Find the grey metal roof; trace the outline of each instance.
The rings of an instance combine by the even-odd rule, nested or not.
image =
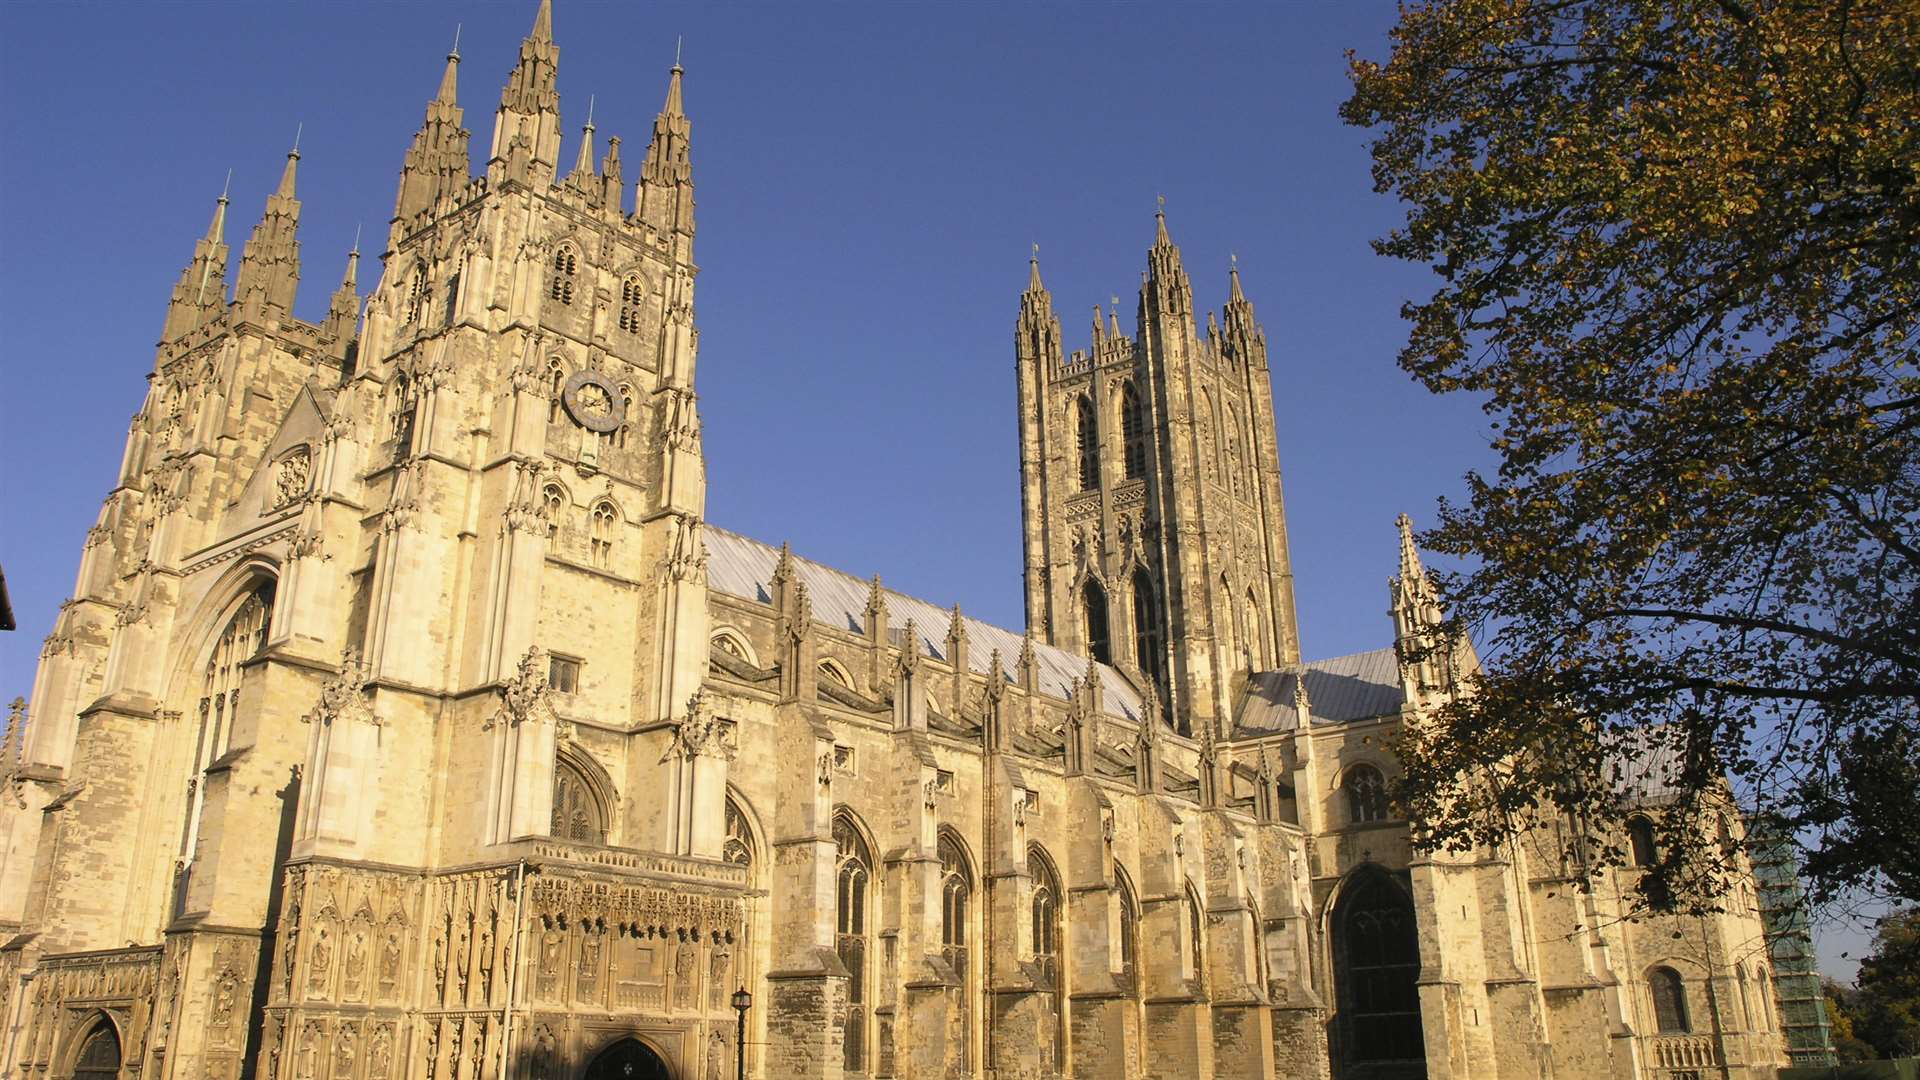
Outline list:
[[[1618,733],[1610,752],[1612,783],[1619,797],[1628,804],[1655,804],[1670,800],[1681,791],[1680,774],[1685,764],[1680,745],[1684,735],[1677,729],[1665,724],[1655,724]]]
[[[1319,723],[1351,722],[1396,714],[1404,703],[1395,650],[1391,647],[1308,663],[1303,669],[1312,722]],[[1294,705],[1295,672],[1287,671],[1254,672],[1236,726],[1244,734],[1259,734],[1297,729],[1300,723]]]
[[[714,591],[764,604],[772,603],[770,580],[779,557],[778,548],[708,524],[703,529],[708,554],[708,586]],[[857,633],[864,633],[864,615],[870,586],[867,581],[795,555],[793,560],[799,579],[806,587],[816,622]],[[889,625],[897,643],[908,619],[913,620],[921,654],[943,660],[952,610],[884,588]],[[963,615],[968,641],[968,666],[975,674],[987,675],[992,651],[998,650],[1010,682],[1022,647],[1022,635]],[[1089,662],[1077,654],[1036,641],[1033,647],[1038,667],[1038,685],[1042,693],[1065,700],[1073,684],[1085,676]],[[1105,714],[1136,722],[1140,714],[1140,699],[1127,679],[1112,667],[1098,664]]]

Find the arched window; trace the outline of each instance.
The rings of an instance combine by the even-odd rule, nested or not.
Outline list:
[[[1130,480],[1144,476],[1146,471],[1146,422],[1142,402],[1133,381],[1129,380],[1123,384],[1121,417],[1124,453],[1125,477]]]
[[[275,584],[269,580],[255,587],[239,604],[215,642],[202,673],[192,771],[187,780],[188,812],[181,831],[174,913],[182,913],[193,865],[205,794],[206,770],[228,750],[240,696],[244,665],[265,646],[275,595]]]
[[[1140,672],[1159,690],[1164,690],[1164,653],[1160,633],[1160,622],[1154,600],[1152,585],[1145,569],[1135,570],[1132,583],[1132,600],[1136,661]]]
[[[1190,882],[1186,887],[1185,898],[1188,920],[1188,942],[1189,954],[1186,959],[1191,971],[1191,978],[1198,982],[1204,981],[1206,971],[1204,929],[1201,903]]]
[[[833,822],[833,836],[837,850],[836,920],[838,957],[849,973],[848,990],[848,1010],[843,1048],[843,1068],[851,1073],[861,1071],[865,1065],[869,1017],[867,916],[868,890],[873,871],[873,857],[861,834],[846,815],[838,814]]]
[[[1378,769],[1371,765],[1361,764],[1349,769],[1345,775],[1342,785],[1346,793],[1351,821],[1356,824],[1388,820],[1389,808],[1384,778]]]
[[[1138,940],[1140,912],[1136,895],[1125,873],[1116,864],[1115,873],[1115,891],[1118,905],[1119,929],[1118,956],[1122,981],[1127,986],[1138,991]]]
[[[405,450],[410,438],[416,412],[417,399],[411,378],[404,372],[396,371],[390,383],[389,418],[389,437],[397,441],[400,451]]]
[[[75,1060],[73,1074],[74,1080],[117,1080],[122,1063],[121,1048],[117,1033],[111,1021],[102,1015],[87,1035]]]
[[[1257,904],[1249,900],[1249,914],[1252,930],[1252,942],[1255,985],[1263,989],[1268,986],[1269,981],[1265,926]]]
[[[638,275],[630,275],[623,281],[618,321],[618,326],[623,332],[638,333],[641,327],[641,304],[645,294],[643,285]]]
[[[1077,417],[1077,444],[1080,491],[1094,490],[1100,488],[1099,447],[1096,414],[1090,399],[1084,395],[1077,399],[1076,411]]]
[[[966,1033],[959,1041],[960,1064],[964,1067],[970,1060],[972,1030],[969,1003],[972,997],[969,989],[972,966],[969,948],[969,918],[973,880],[969,863],[956,838],[943,830],[938,842],[937,852],[941,867],[942,885],[941,930],[942,956],[958,978],[961,989],[957,1005],[961,1013],[959,1031]]]
[[[836,662],[831,660],[822,660],[816,665],[817,673],[821,679],[848,690],[853,690],[851,678],[844,668]]]
[[[565,491],[557,484],[549,483],[543,489],[542,495],[543,509],[547,522],[547,533],[550,538],[557,533],[564,513],[567,500]]]
[[[1085,638],[1088,654],[1096,661],[1105,664],[1111,664],[1108,609],[1106,594],[1097,581],[1088,580],[1083,589],[1083,609]]]
[[[550,298],[564,305],[571,305],[574,296],[577,265],[577,255],[571,244],[561,244],[556,251],[553,262],[550,286]]]
[[[1772,981],[1766,968],[1755,964],[1754,971],[1754,981],[1758,998],[1758,1025],[1760,1030],[1767,1031],[1774,1030],[1777,1026],[1774,1013],[1775,1002],[1772,996]]]
[[[1267,637],[1255,591],[1250,586],[1245,597],[1245,639],[1249,661],[1258,669],[1264,670],[1267,666],[1266,642]]]
[[[606,843],[607,825],[605,811],[580,766],[564,758],[557,758],[554,772],[554,790],[550,833],[555,838],[599,844]]]
[[[409,325],[419,325],[423,320],[427,286],[426,272],[417,268],[411,277],[405,309],[405,322]]]
[[[452,327],[457,317],[459,292],[461,281],[461,273],[455,272],[450,276],[445,291],[445,305],[442,317],[442,327]]]
[[[724,861],[748,868],[750,881],[756,861],[756,846],[745,814],[730,796],[726,802],[725,815],[726,839],[723,844],[722,855]]]
[[[561,362],[557,357],[549,360],[547,377],[548,383],[549,411],[548,420],[549,424],[558,422],[561,416],[566,378]]]
[[[1628,819],[1627,828],[1632,863],[1635,867],[1648,868],[1655,866],[1658,860],[1658,854],[1652,822],[1647,818],[1640,815]]]
[[[1063,966],[1060,961],[1062,890],[1051,860],[1037,844],[1028,849],[1027,867],[1032,883],[1030,906],[1030,929],[1035,965],[1039,972],[1042,985],[1052,991],[1049,1007],[1052,1011],[1054,1025],[1055,1069],[1064,1064],[1064,1016],[1061,999],[1063,995]]]
[[[1391,1062],[1424,1062],[1425,1054],[1417,984],[1420,970],[1415,915],[1410,895],[1379,869],[1363,868],[1355,873],[1335,905],[1332,922],[1337,1008],[1333,1051],[1336,1059],[1350,1066]]]
[[[616,527],[619,513],[610,502],[602,501],[594,506],[591,512],[590,529],[590,552],[593,565],[602,569],[610,568]]]
[[[1691,1032],[1684,982],[1678,972],[1670,967],[1661,966],[1651,970],[1647,978],[1657,1031],[1662,1034],[1685,1034]]]

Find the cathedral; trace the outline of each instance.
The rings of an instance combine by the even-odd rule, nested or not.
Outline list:
[[[1474,657],[1421,648],[1441,614],[1404,518],[1379,650],[1306,662],[1297,629],[1266,337],[1234,270],[1223,310],[1202,312],[1164,215],[1154,222],[1134,311],[1096,312],[1086,348],[1069,349],[1036,258],[1014,317],[1027,628],[1007,630],[837,569],[709,521],[696,386],[695,204],[683,71],[676,63],[632,183],[619,141],[585,132],[565,164],[551,0],[542,0],[495,110],[483,172],[475,175],[453,54],[406,153],[377,283],[363,298],[355,250],[320,322],[292,315],[301,272],[296,151],[230,270],[225,194],[174,287],[145,397],[36,674],[0,745],[0,1070],[31,1080],[418,1080],[1038,1078],[1761,1078],[1787,1062],[1788,1038],[1755,892],[1742,882],[1722,915],[1632,918],[1633,866],[1576,888],[1578,846],[1544,825],[1499,850],[1423,855],[1389,801],[1392,736],[1452,693]],[[1636,818],[1623,842],[1648,861],[1653,841]],[[1662,794],[1646,783],[1627,794],[1659,816]]]

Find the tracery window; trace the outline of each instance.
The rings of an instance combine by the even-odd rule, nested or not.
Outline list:
[[[1192,977],[1196,982],[1203,982],[1206,974],[1204,929],[1201,901],[1189,882],[1185,897],[1189,924],[1188,931],[1188,944],[1190,952],[1187,959],[1191,969]]]
[[[644,297],[644,288],[638,275],[629,275],[622,284],[618,326],[623,331],[636,334],[641,328],[641,303]]]
[[[1064,1037],[1060,1030],[1064,1018],[1061,1008],[1063,967],[1060,960],[1062,889],[1051,861],[1036,844],[1029,847],[1027,869],[1032,882],[1030,906],[1030,928],[1035,966],[1039,971],[1042,984],[1053,991],[1051,1004],[1055,1025],[1056,1067],[1064,1062]]]
[[[1138,670],[1158,689],[1164,688],[1164,650],[1161,642],[1159,617],[1155,606],[1152,585],[1145,569],[1135,570],[1132,580],[1134,633]]]
[[[848,1012],[843,1049],[843,1068],[849,1072],[864,1069],[869,1019],[867,897],[873,871],[873,858],[867,844],[846,814],[837,814],[834,821],[833,836],[837,851],[836,894],[836,938],[838,957],[849,973],[848,992]]]
[[[417,407],[417,398],[411,378],[404,372],[396,371],[390,384],[389,436],[399,444],[399,449],[404,452],[409,441]]]
[[[570,305],[574,297],[577,266],[577,256],[571,244],[563,244],[558,247],[554,256],[550,286],[550,298],[564,305]]]
[[[618,513],[611,503],[603,501],[596,504],[591,512],[590,531],[590,552],[593,564],[603,570],[610,567]]]
[[[1099,450],[1096,413],[1089,398],[1082,396],[1077,398],[1076,413],[1077,446],[1080,490],[1085,491],[1095,490],[1100,487]]]
[[[1388,820],[1389,806],[1384,778],[1378,769],[1371,765],[1361,764],[1348,770],[1342,784],[1346,793],[1352,823],[1366,823]]]
[[[723,844],[722,855],[724,861],[749,868],[749,877],[755,863],[756,846],[745,815],[730,796],[726,801],[725,816],[726,839]]]
[[[544,511],[547,522],[547,533],[550,538],[557,533],[567,500],[565,491],[557,484],[548,483],[543,489],[542,498]]]
[[[1138,991],[1138,950],[1139,914],[1138,902],[1128,879],[1116,866],[1116,889],[1119,918],[1119,954],[1121,978],[1126,985]]]
[[[1085,638],[1088,654],[1096,661],[1105,664],[1111,664],[1111,655],[1107,596],[1097,581],[1088,580],[1083,589],[1083,609]]]
[[[1146,423],[1143,406],[1133,380],[1128,380],[1123,384],[1121,417],[1123,440],[1125,477],[1130,480],[1144,476],[1146,471]]]
[[[973,882],[970,866],[956,839],[951,834],[942,832],[937,849],[942,875],[941,937],[943,957],[960,981],[959,1009],[961,1013],[959,1030],[964,1033],[957,1048],[963,1068],[969,1063],[972,1040],[970,978],[972,968],[969,950],[968,920]]]
[[[607,826],[605,811],[583,772],[578,765],[562,757],[556,759],[554,774],[554,791],[550,833],[556,838],[600,844],[606,843]]]
[[[1652,823],[1647,817],[1635,816],[1627,821],[1627,829],[1632,863],[1635,867],[1648,868],[1655,866],[1658,860],[1658,852]]]
[[[212,763],[227,752],[240,696],[244,665],[265,646],[276,587],[270,580],[253,589],[235,610],[216,641],[203,670],[197,709],[197,730],[192,771],[187,780],[188,815],[182,826],[178,863],[183,867],[176,885],[176,913],[181,909],[193,863],[204,800],[205,773]]]
[[[1671,967],[1661,966],[1650,970],[1648,977],[1649,988],[1657,1030],[1662,1034],[1685,1034],[1691,1032],[1684,982],[1678,972]]]
[[[1418,987],[1420,969],[1416,925],[1411,896],[1382,871],[1365,867],[1354,874],[1336,904],[1332,922],[1337,1006],[1334,1053],[1342,1063],[1421,1062],[1425,1057]]]

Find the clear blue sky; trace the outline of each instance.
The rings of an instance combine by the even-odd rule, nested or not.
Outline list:
[[[1374,257],[1367,243],[1399,220],[1398,206],[1371,190],[1364,134],[1339,123],[1347,50],[1380,57],[1396,9],[1385,1],[1244,4],[1003,3],[648,4],[555,0],[568,165],[592,94],[599,137],[618,134],[633,178],[681,35],[698,209],[699,392],[709,458],[709,519],[822,561],[1014,628],[1022,625],[1012,325],[1034,242],[1071,347],[1084,346],[1091,306],[1117,294],[1130,312],[1160,195],[1203,308],[1222,304],[1231,252],[1268,335],[1303,647],[1314,659],[1389,643],[1386,580],[1396,567],[1395,514],[1430,522],[1435,498],[1461,492],[1463,471],[1492,461],[1475,402],[1431,397],[1396,368],[1400,302],[1430,287],[1426,270]],[[140,406],[168,293],[232,168],[232,264],[301,124],[302,317],[320,317],[358,225],[376,254],[384,238],[403,152],[436,85],[456,24],[462,24],[460,96],[477,158],[484,158],[500,89],[532,17],[534,3],[209,3],[0,3],[0,462],[0,548],[21,630],[0,637],[0,700],[28,694],[40,641],[72,583],[83,537],[114,478],[130,414]]]

